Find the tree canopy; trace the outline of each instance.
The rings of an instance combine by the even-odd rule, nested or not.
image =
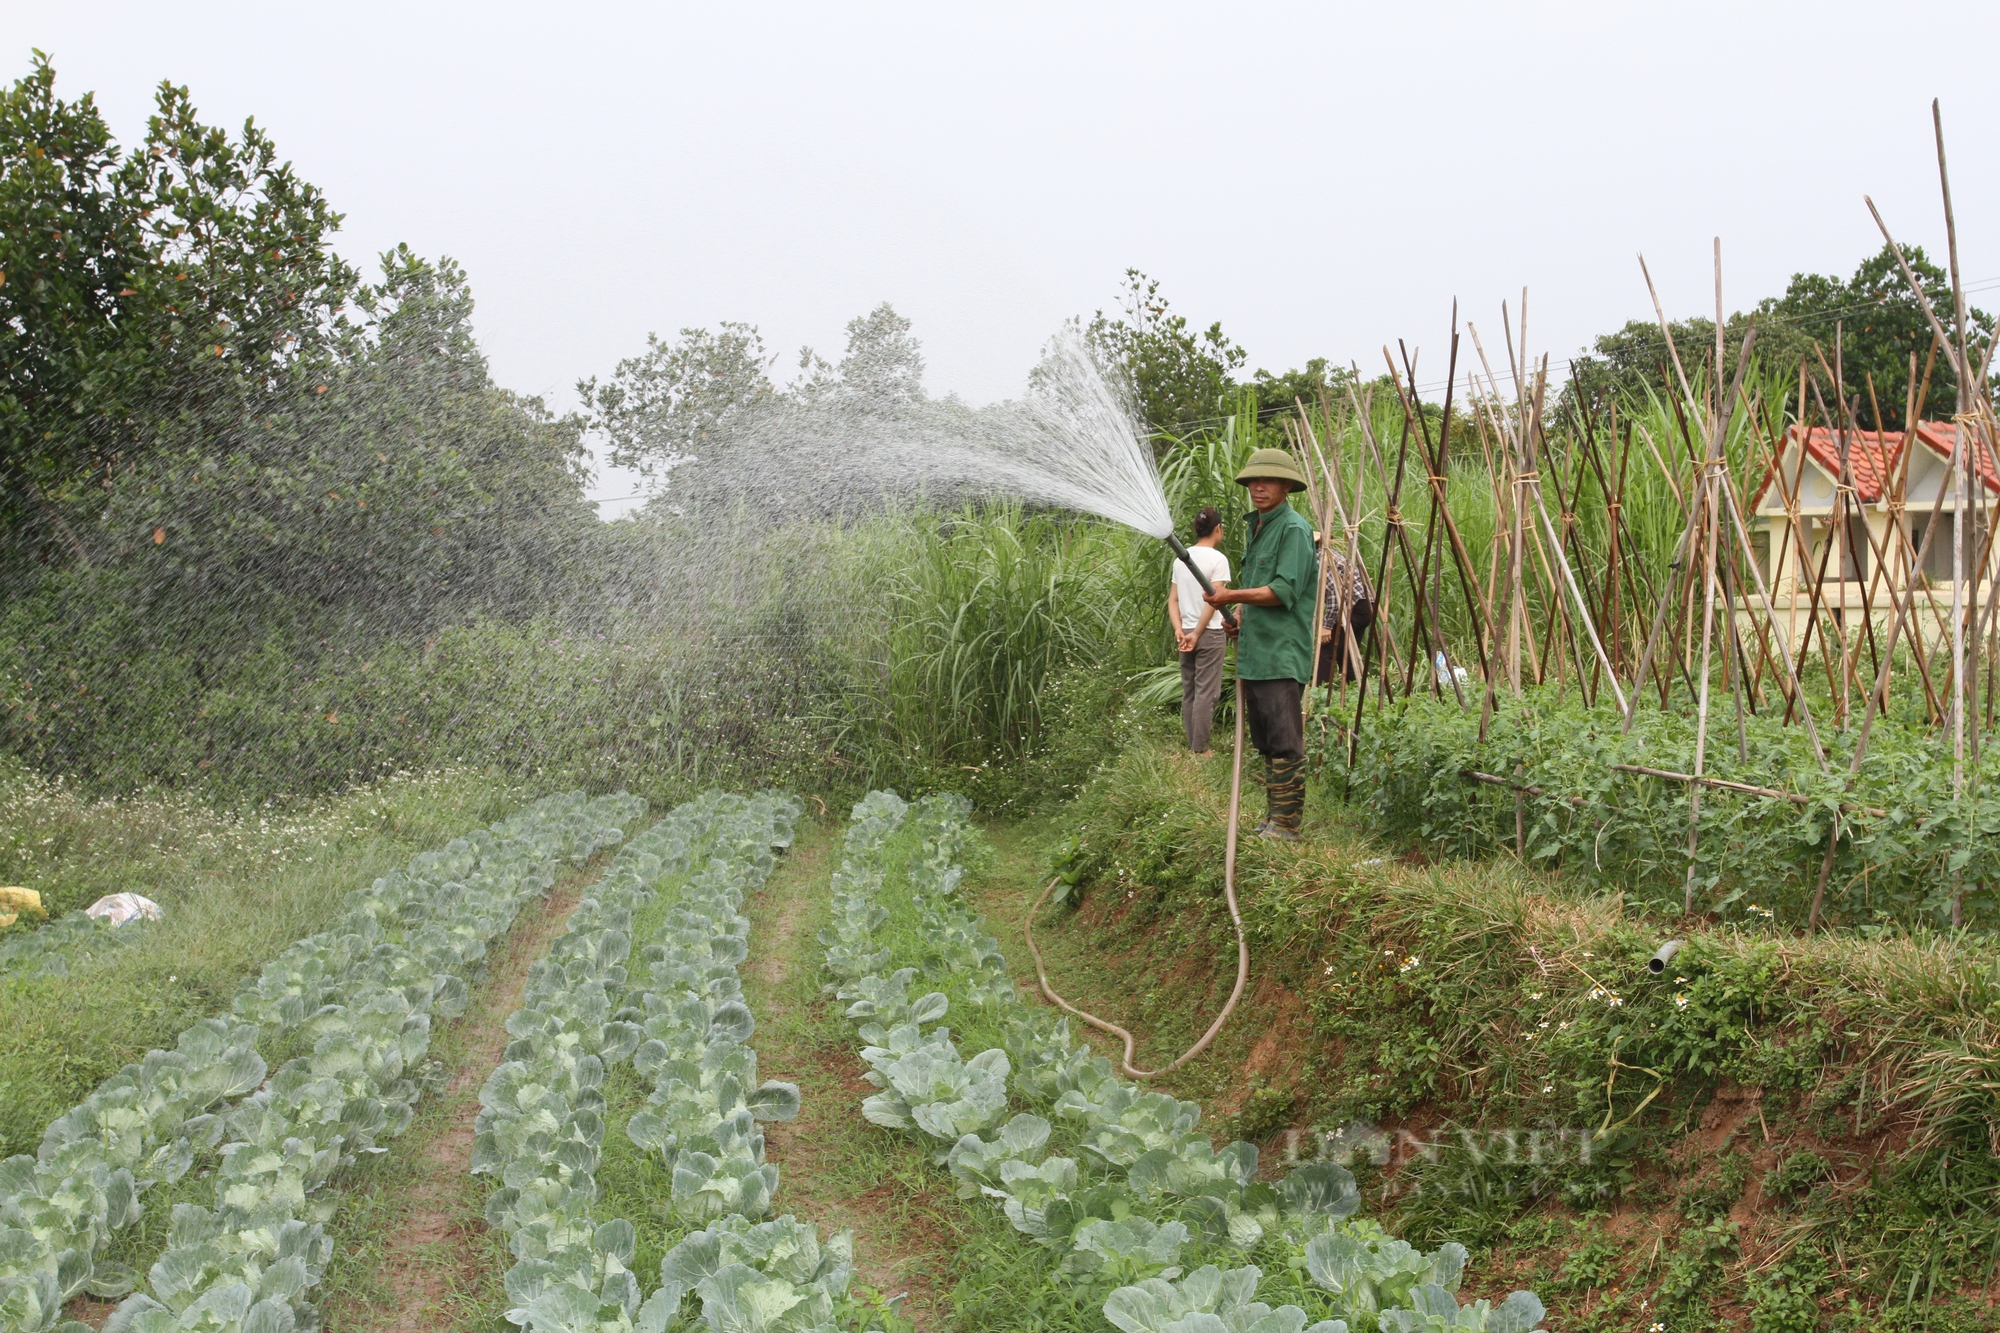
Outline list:
[[[353,298],[357,276],[328,246],[340,219],[317,190],[299,178],[252,121],[237,139],[201,123],[186,88],[163,83],[139,151],[123,154],[89,94],[72,102],[56,96],[54,66],[38,51],[32,71],[0,95],[0,520],[18,540],[30,524],[44,540],[57,535],[79,556],[82,546],[65,512],[129,461],[142,418],[269,382],[324,347],[340,309]]]
[[[0,523],[0,567],[21,588],[41,572],[95,571],[92,594],[267,626],[363,605],[380,630],[411,627],[470,610],[514,611],[544,603],[557,579],[586,566],[574,549],[594,518],[585,502],[580,424],[494,386],[471,332],[472,298],[465,274],[447,259],[433,263],[400,248],[381,257],[382,280],[369,284],[331,248],[341,218],[252,121],[237,136],[203,123],[186,88],[161,84],[143,143],[128,154],[113,139],[91,96],[63,100],[51,61],[38,53],[30,73],[0,93]]]
[[[1181,437],[1228,414],[1235,385],[1234,375],[1247,358],[1244,350],[1225,335],[1219,320],[1199,332],[1160,295],[1160,282],[1135,268],[1126,270],[1121,314],[1113,318],[1100,309],[1085,328],[1086,339],[1105,363],[1122,369],[1142,421],[1158,434]]]
[[[1724,325],[1724,375],[1733,375],[1745,332],[1756,324],[1755,359],[1767,374],[1792,381],[1787,404],[1798,412],[1796,381],[1803,364],[1806,381],[1806,415],[1818,416],[1820,402],[1837,419],[1843,416],[1839,395],[1843,390],[1859,422],[1867,428],[1901,428],[1913,355],[1920,383],[1932,349],[1933,332],[1920,303],[1913,296],[1894,253],[1888,246],[1862,262],[1851,278],[1795,273],[1782,296],[1764,298],[1751,311],[1732,314]],[[1676,352],[1689,379],[1708,379],[1714,359],[1714,321],[1699,317],[1671,323],[1672,352],[1656,323],[1636,320],[1593,341],[1594,354],[1575,363],[1575,381],[1589,396],[1603,393],[1679,395],[1672,353]],[[1939,318],[1951,329],[1953,303],[1949,276],[1918,247],[1908,247],[1905,257]],[[1958,409],[1957,385],[1948,354],[1940,351],[1931,372],[1923,409],[1926,417],[1948,416]],[[1992,316],[1971,308],[1967,332],[1977,358],[1994,331]]]
[[[800,350],[797,378],[781,387],[769,376],[774,361],[755,325],[725,322],[716,329],[684,328],[673,341],[650,333],[645,351],[619,362],[608,379],[586,378],[577,384],[587,426],[607,440],[614,460],[662,484],[654,498],[668,513],[727,505],[747,488],[767,483],[788,450],[825,447],[805,418],[840,412],[892,413],[926,403],[923,355],[910,321],[886,302],[848,322],[846,348],[836,364],[807,347]],[[838,429],[830,417],[819,428]],[[782,506],[788,498],[778,494],[771,501]]]

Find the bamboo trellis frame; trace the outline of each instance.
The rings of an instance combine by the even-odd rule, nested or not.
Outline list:
[[[1720,240],[1715,243],[1715,342],[1699,392],[1643,259],[1639,260],[1671,366],[1670,406],[1686,458],[1674,468],[1648,429],[1571,393],[1566,422],[1549,422],[1548,358],[1530,356],[1524,291],[1517,321],[1503,304],[1500,371],[1475,325],[1467,323],[1475,362],[1463,375],[1470,406],[1454,410],[1460,381],[1458,311],[1454,311],[1443,413],[1417,399],[1414,352],[1383,350],[1399,436],[1392,461],[1377,418],[1375,386],[1350,385],[1340,406],[1300,404],[1292,432],[1324,550],[1362,560],[1364,529],[1373,523],[1375,621],[1364,635],[1344,635],[1349,670],[1336,672],[1350,766],[1366,712],[1421,689],[1473,709],[1458,668],[1475,666],[1482,740],[1499,699],[1552,680],[1560,696],[1573,684],[1587,705],[1616,707],[1626,729],[1655,694],[1664,709],[1681,697],[1696,722],[1691,773],[1626,765],[1632,773],[1685,783],[1689,793],[1686,910],[1695,911],[1702,794],[1720,789],[1805,801],[1804,797],[1707,773],[1716,687],[1733,710],[1737,758],[1747,757],[1746,718],[1767,708],[1786,726],[1801,726],[1822,773],[1833,774],[1822,726],[1847,739],[1846,787],[1860,770],[1874,723],[1899,693],[1919,693],[1925,715],[1952,735],[1954,800],[1963,797],[1994,716],[2000,673],[2000,596],[1994,593],[2000,493],[1986,483],[1975,508],[1970,476],[2000,474],[2000,430],[1988,379],[1997,338],[1976,349],[1970,341],[1940,117],[1933,106],[1954,305],[1936,309],[1872,201],[1866,201],[1933,336],[1922,372],[1911,355],[1900,456],[1884,471],[1883,421],[1872,378],[1866,379],[1879,498],[1866,502],[1887,528],[1864,521],[1851,450],[1871,436],[1860,427],[1861,387],[1847,384],[1842,329],[1816,354],[1819,378],[1801,364],[1791,425],[1828,431],[1839,459],[1824,541],[1810,536],[1802,502],[1806,449],[1788,469],[1782,404],[1754,397],[1746,380],[1757,330],[1749,328],[1727,376]],[[1937,359],[1949,366],[1959,393],[1948,485],[1918,525],[1908,475]],[[1680,531],[1666,569],[1648,570],[1629,524],[1635,434],[1677,507]],[[1792,586],[1774,587],[1730,462],[1732,441],[1763,469],[1784,512],[1786,535],[1767,544]],[[1452,512],[1452,431],[1460,431],[1459,482],[1486,487],[1495,525],[1482,568]],[[1927,572],[1946,503],[1953,515],[1948,589]],[[1811,914],[1818,921],[1844,817],[1835,817]],[[1463,604],[1462,665],[1444,625],[1449,604]],[[1362,514],[1363,491],[1371,477],[1383,502],[1379,515]],[[1581,536],[1586,527],[1604,535],[1597,552]],[[1839,607],[1826,597],[1832,561]],[[1335,608],[1344,619],[1350,607],[1343,587]]]

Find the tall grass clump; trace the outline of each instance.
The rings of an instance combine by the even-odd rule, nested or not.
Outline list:
[[[876,587],[884,603],[881,637],[871,646],[886,668],[888,714],[894,739],[903,743],[927,742],[941,761],[956,763],[1019,758],[1043,729],[1049,686],[1066,673],[1087,667],[1114,677],[1157,662],[1165,629],[1162,593],[1166,573],[1156,545],[1099,522],[1002,506],[960,511],[932,524],[889,532],[875,552]]]

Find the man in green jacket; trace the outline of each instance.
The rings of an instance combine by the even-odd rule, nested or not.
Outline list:
[[[1229,627],[1236,638],[1238,696],[1252,740],[1265,760],[1268,818],[1257,831],[1261,837],[1296,841],[1304,803],[1302,695],[1311,676],[1313,615],[1318,589],[1318,564],[1309,523],[1286,502],[1290,492],[1305,488],[1305,479],[1285,450],[1270,448],[1255,451],[1235,480],[1247,488],[1255,510],[1244,517],[1245,546],[1235,585],[1205,599],[1212,606],[1241,605],[1241,627]]]

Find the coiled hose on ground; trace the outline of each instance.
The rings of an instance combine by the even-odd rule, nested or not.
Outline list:
[[[1235,710],[1234,750],[1225,857],[1225,895],[1237,938],[1238,963],[1236,981],[1227,1001],[1202,1037],[1175,1061],[1157,1070],[1141,1070],[1134,1065],[1135,1039],[1129,1030],[1075,1007],[1058,994],[1049,983],[1044,962],[1033,936],[1032,921],[1060,879],[1053,879],[1031,907],[1024,926],[1027,943],[1034,958],[1041,989],[1051,1002],[1097,1029],[1121,1038],[1125,1046],[1120,1066],[1127,1077],[1151,1079],[1181,1067],[1203,1051],[1218,1034],[1240,1000],[1246,986],[1249,960],[1247,941],[1234,886],[1244,747],[1244,712],[1240,695]]]

